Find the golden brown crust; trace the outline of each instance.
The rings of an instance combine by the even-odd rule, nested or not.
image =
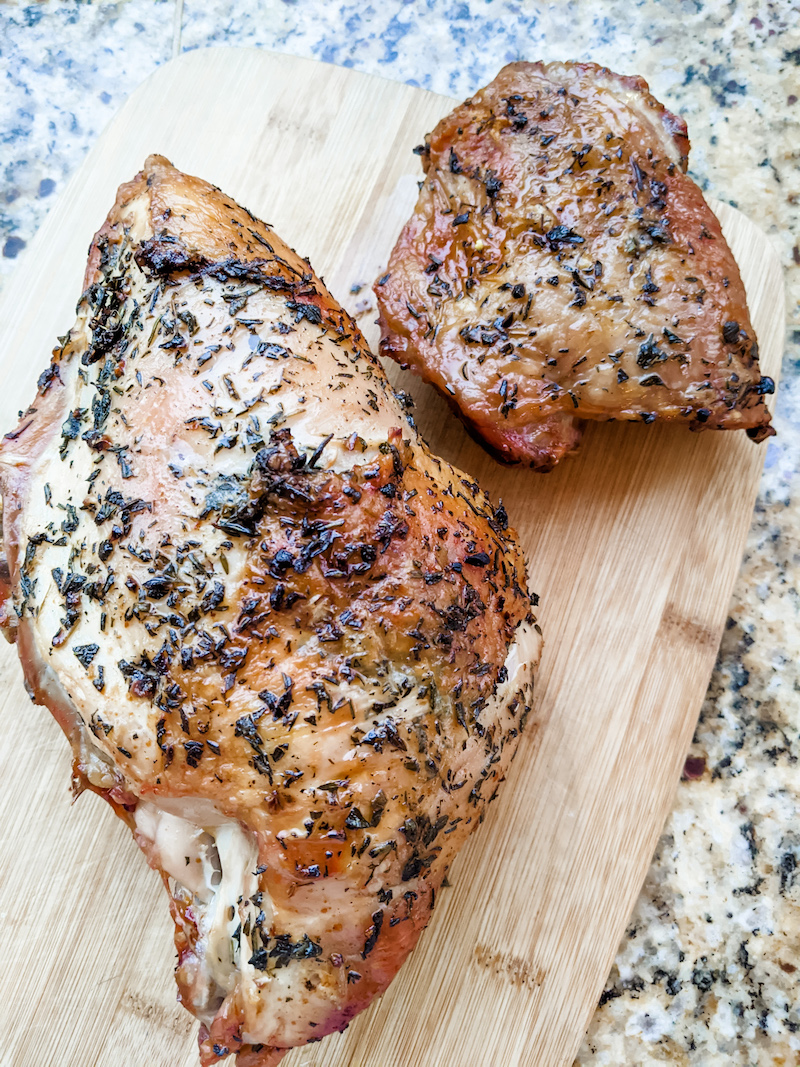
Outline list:
[[[202,1019],[201,1052],[204,1065],[237,1051],[241,1065],[272,1067],[288,1048],[339,1029],[385,989],[424,928],[446,869],[501,781],[531,707],[532,670],[540,649],[522,554],[506,517],[468,478],[427,452],[353,323],[303,261],[265,226],[209,184],[180,173],[161,157],[150,157],[142,173],[124,187],[92,246],[78,320],[42,377],[36,402],[0,450],[0,471],[10,563],[8,594],[31,692],[57,715],[74,745],[78,783],[96,791],[135,827],[136,838],[171,893],[182,1001]]]
[[[744,429],[757,441],[773,433],[763,394],[772,391],[772,381],[760,376],[755,337],[739,272],[716,219],[685,170],[689,146],[684,123],[661,106],[641,78],[623,78],[593,64],[515,63],[439,123],[420,151],[426,175],[415,209],[375,287],[381,318],[381,351],[420,374],[447,397],[470,428],[498,457],[546,470],[578,444],[582,419],[614,419],[679,421],[693,428]]]

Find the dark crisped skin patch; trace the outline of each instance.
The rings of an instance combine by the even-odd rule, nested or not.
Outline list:
[[[674,420],[692,428],[743,429],[757,442],[774,433],[763,398],[775,385],[758,371],[758,349],[739,272],[716,219],[685,171],[689,146],[684,124],[655,101],[643,79],[621,77],[593,64],[514,64],[505,68],[494,81],[443,119],[418,151],[425,173],[416,207],[374,288],[381,314],[381,351],[418,373],[441,392],[476,437],[498,458],[547,470],[579,444],[583,419]]]

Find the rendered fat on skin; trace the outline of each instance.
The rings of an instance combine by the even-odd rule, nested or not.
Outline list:
[[[474,482],[428,452],[352,322],[304,262],[264,225],[216,189],[154,155],[118,198],[92,245],[77,321],[40,379],[36,400],[0,447],[4,558],[0,576],[0,623],[18,648],[31,698],[49,707],[73,743],[75,791],[89,788],[111,802],[165,881],[176,926],[177,980],[182,1001],[200,1020],[203,1065],[237,1052],[239,1067],[275,1065],[287,1049],[340,1029],[386,988],[424,929],[448,866],[499,787],[529,713],[540,641],[522,555],[503,508],[495,508]]]
[[[619,76],[590,63],[515,63],[504,68],[494,81],[443,119],[419,149],[425,174],[416,208],[398,239],[387,268],[375,286],[381,318],[381,352],[410,367],[442,392],[473,434],[499,459],[547,470],[578,445],[585,419],[668,420],[693,428],[744,429],[757,442],[774,433],[763,397],[775,387],[759,373],[756,342],[738,269],[716,219],[686,171],[689,143],[683,121],[663,108],[641,78]]]

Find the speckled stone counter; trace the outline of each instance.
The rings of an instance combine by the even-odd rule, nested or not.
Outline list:
[[[0,284],[23,260],[31,237],[64,183],[123,99],[153,68],[181,50],[225,44],[255,45],[337,63],[462,97],[489,80],[505,62],[522,58],[591,58],[624,73],[641,73],[664,104],[686,116],[692,141],[691,170],[704,189],[748,213],[769,234],[786,268],[788,333],[776,422],[779,436],[769,442],[759,499],[718,662],[669,820],[578,1059],[583,1067],[667,1063],[701,1065],[800,1064],[800,444],[800,0],[584,0],[547,5],[515,0],[383,0],[381,4],[300,0],[125,0],[112,3],[47,0],[34,4],[0,3]]]

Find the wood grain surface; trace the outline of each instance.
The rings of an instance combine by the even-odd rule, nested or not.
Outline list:
[[[290,1067],[552,1067],[571,1064],[602,987],[667,814],[712,668],[750,519],[765,450],[740,435],[638,425],[595,425],[587,433],[582,453],[547,476],[499,466],[476,446],[428,388],[400,374],[417,403],[417,420],[430,445],[501,497],[526,546],[546,640],[538,691],[537,724],[528,729],[501,797],[456,863],[430,928],[388,993],[343,1034],[293,1053],[284,1062]],[[0,306],[0,428],[12,428],[18,409],[28,404],[57,337],[72,324],[89,242],[112,203],[118,183],[133,176],[149,152],[165,153],[178,167],[213,181],[270,223],[321,271],[333,293],[357,313],[370,342],[377,342],[369,290],[414,202],[420,166],[410,150],[453,104],[446,98],[334,67],[255,50],[220,49],[186,54],[159,70],[135,92],[99,140],[34,239]],[[0,1062],[6,1067],[191,1067],[197,1063],[193,1019],[175,1002],[171,924],[164,892],[125,830],[101,801],[89,794],[69,807],[69,747],[47,712],[27,699],[13,649],[0,649],[0,840],[0,1013],[5,1018]],[[775,255],[759,230],[733,208],[715,205],[744,274],[766,374],[778,372],[783,330],[783,287]]]

